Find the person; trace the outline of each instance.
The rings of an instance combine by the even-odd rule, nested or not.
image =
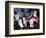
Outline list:
[[[38,20],[37,11],[34,11],[34,15],[30,18],[32,19],[29,19],[30,28],[34,29],[33,28],[35,29],[38,28]]]

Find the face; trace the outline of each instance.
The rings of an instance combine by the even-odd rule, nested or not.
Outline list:
[[[32,17],[29,21],[30,27],[34,27],[35,26],[33,25],[38,23],[38,17]]]

